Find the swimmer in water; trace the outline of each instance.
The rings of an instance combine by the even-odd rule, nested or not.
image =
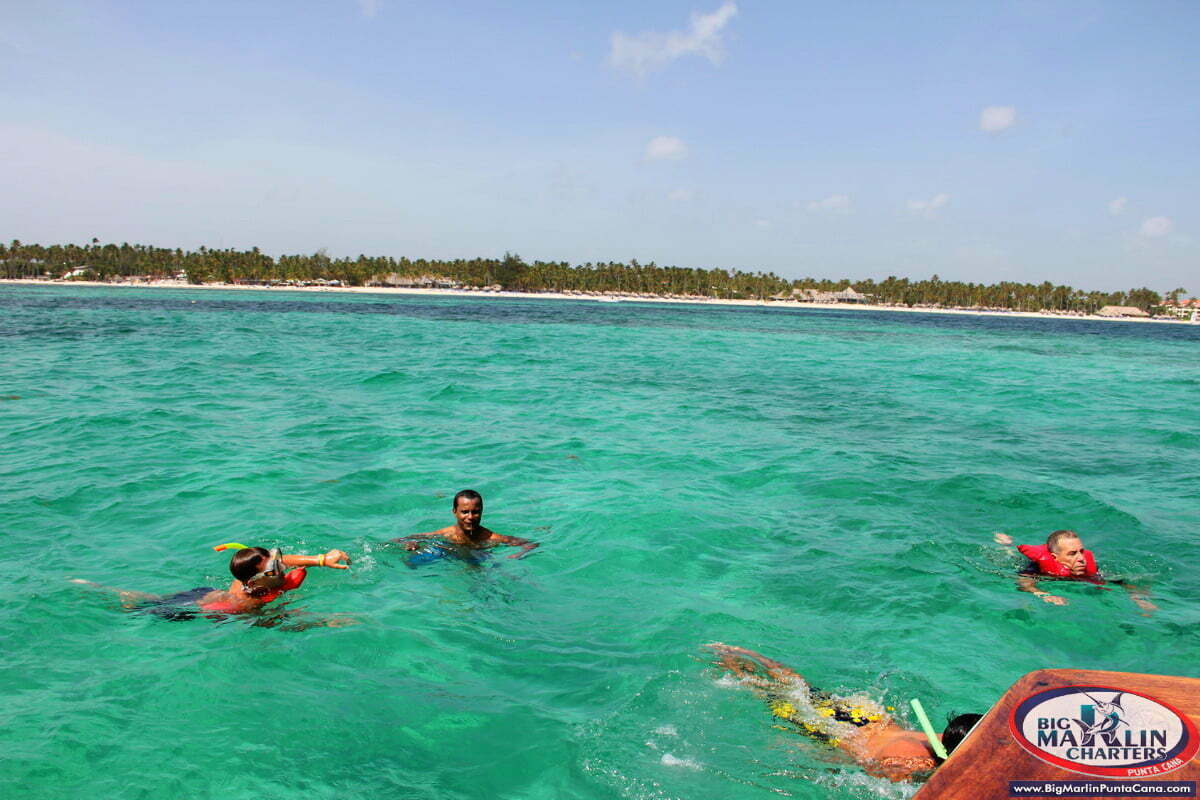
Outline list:
[[[452,525],[433,532],[409,535],[391,540],[403,544],[408,551],[419,551],[422,546],[421,539],[439,539],[454,547],[477,550],[500,546],[510,546],[522,548],[519,552],[512,554],[509,558],[522,558],[540,545],[536,542],[518,537],[502,535],[482,526],[483,500],[480,494],[472,490],[462,490],[455,495],[451,505],[456,522]]]
[[[865,697],[847,698],[814,689],[797,673],[779,662],[745,648],[718,643],[704,645],[718,656],[717,665],[729,671],[767,699],[775,716],[792,724],[803,734],[845,752],[869,774],[896,782],[912,780],[934,770],[941,762],[923,733],[902,727],[890,715],[890,710]],[[949,754],[983,716],[978,714],[963,714],[951,720],[939,738]]]
[[[1159,608],[1149,600],[1149,591],[1119,579],[1107,580],[1096,568],[1094,559],[1076,532],[1064,529],[1051,532],[1044,547],[1023,545],[1018,548],[1029,561],[1018,574],[1017,585],[1019,591],[1030,593],[1047,603],[1062,606],[1067,604],[1067,599],[1039,588],[1038,581],[1043,579],[1083,581],[1102,586],[1107,583],[1119,585],[1128,593],[1130,598],[1142,611],[1144,616],[1148,616]],[[993,537],[994,541],[1003,546],[1009,554],[1015,555],[1012,536],[998,531]]]
[[[347,570],[350,559],[345,552],[335,549],[320,555],[282,554],[278,549],[268,550],[258,547],[238,548],[231,558],[229,568],[234,579],[226,591],[204,586],[167,596],[115,589],[125,608],[141,610],[170,619],[185,619],[195,615],[196,611],[226,614],[252,613],[302,584],[307,576],[306,568],[312,565]],[[104,589],[111,588],[83,580],[72,578],[72,582]]]

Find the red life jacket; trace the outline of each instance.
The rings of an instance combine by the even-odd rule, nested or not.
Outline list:
[[[281,587],[273,592],[259,598],[265,603],[271,602],[277,599],[285,592],[293,590],[299,587],[304,581],[307,575],[306,568],[300,567],[288,572]],[[1089,562],[1091,565],[1094,572],[1094,562]],[[1090,553],[1088,555],[1090,559]]]
[[[1043,574],[1061,577],[1072,577],[1071,569],[1057,561],[1046,545],[1019,545],[1018,550],[1037,565],[1038,571]],[[1093,553],[1089,550],[1083,548],[1082,553],[1085,559],[1085,566],[1084,577],[1090,578],[1095,576],[1098,570]]]
[[[288,572],[281,587],[271,593],[258,597],[265,604],[278,599],[284,592],[296,589],[303,583],[307,575],[306,568],[300,567]],[[240,608],[232,604],[219,601],[200,605],[203,610],[224,613],[239,613]]]

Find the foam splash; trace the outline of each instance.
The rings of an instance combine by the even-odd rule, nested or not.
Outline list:
[[[813,705],[810,686],[800,678],[793,680],[784,695],[785,702],[773,704],[772,709],[777,716],[794,723],[811,732],[822,734],[834,741],[846,741],[861,735],[861,729],[850,722],[836,720],[833,716],[833,709],[823,703],[818,706]],[[845,696],[830,693],[829,697],[838,707],[853,709],[867,719],[882,718],[890,715],[882,705],[863,692]]]
[[[910,800],[920,787],[910,783],[894,783],[883,778],[873,777],[863,772],[854,770],[848,770],[832,773],[814,775],[809,779],[815,784],[843,792],[849,792],[850,797],[886,800]]]

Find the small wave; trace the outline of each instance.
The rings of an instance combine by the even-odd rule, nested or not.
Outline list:
[[[408,379],[408,375],[400,371],[386,371],[371,376],[360,381],[360,385],[367,387],[383,388],[403,383]]]
[[[1161,434],[1161,440],[1162,444],[1175,447],[1200,449],[1200,434],[1193,433],[1188,431],[1173,430]]]
[[[392,486],[403,477],[401,473],[386,467],[369,468],[342,474],[335,478],[323,480],[322,483],[337,483],[353,485],[363,484],[381,486]]]
[[[443,400],[451,398],[462,397],[469,395],[469,391],[453,383],[451,383],[444,386],[432,395],[430,399],[437,400]]]
[[[660,761],[664,766],[683,767],[696,770],[701,769],[703,765],[691,758],[679,758],[669,753],[664,753],[661,757]]]

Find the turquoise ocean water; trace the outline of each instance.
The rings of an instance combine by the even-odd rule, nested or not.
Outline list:
[[[790,664],[822,688],[866,693],[898,708],[917,695],[934,716],[988,708],[1020,674],[1049,665],[1199,676],[1200,326],[521,300],[0,286],[0,590],[0,797],[209,798],[865,798],[910,796],[775,723],[763,702],[713,669],[700,645],[717,640],[749,646]],[[210,547],[230,539],[308,553],[341,546],[355,558],[351,571],[316,570],[272,618],[174,621],[123,612],[108,595],[67,582],[71,576],[154,593],[228,584],[227,559]],[[1015,561],[990,542],[995,530],[1034,543],[1059,526],[1078,529],[1108,572],[1148,586],[1161,610],[1146,618],[1121,590],[1056,585],[1071,604],[1055,608],[1013,589]],[[544,542],[528,559],[408,567],[388,538],[450,524],[449,496],[467,486],[485,494],[487,526]],[[300,629],[334,617],[358,624]]]

